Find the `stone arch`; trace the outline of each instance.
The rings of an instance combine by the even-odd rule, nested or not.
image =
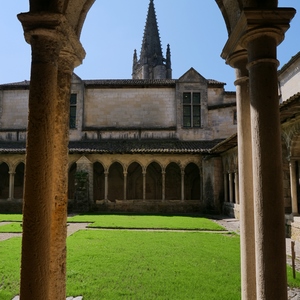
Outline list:
[[[20,162],[16,167],[15,171],[14,180],[14,198],[18,199],[22,199],[23,198],[24,182],[24,178],[25,166],[24,162]]]
[[[0,199],[5,199],[9,198],[9,165],[6,163],[4,162],[0,164]]]
[[[93,195],[94,201],[99,200],[101,200],[105,198],[105,169],[103,165],[99,162],[98,161],[93,164]]]
[[[122,164],[117,161],[115,161],[115,162],[111,164],[109,168],[108,179],[108,200],[113,201],[118,200],[116,199],[123,200],[124,200],[124,168]]]
[[[200,186],[200,170],[197,164],[191,162],[185,167],[184,184],[184,199],[187,200],[200,200],[201,187]]]
[[[137,162],[132,162],[129,166],[127,170],[127,199],[143,199],[143,170],[141,165]]]
[[[154,161],[149,164],[148,165],[146,171],[146,199],[150,199],[157,200],[162,198],[162,167],[158,162]]]
[[[176,163],[174,162],[170,162],[166,168],[165,181],[165,199],[168,200],[180,200],[181,198],[181,170],[180,166]]]

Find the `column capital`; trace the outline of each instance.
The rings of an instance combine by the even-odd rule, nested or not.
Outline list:
[[[32,44],[32,39],[36,36],[42,36],[46,38],[51,39],[59,43],[61,53],[65,55],[72,55],[75,59],[74,63],[74,67],[80,65],[86,54],[74,30],[67,19],[63,14],[42,12],[42,13],[30,13],[22,13],[17,16],[19,20],[22,24],[24,32],[25,39],[27,43]]]
[[[274,38],[278,44],[282,42],[285,32],[289,29],[289,24],[297,11],[293,8],[279,8],[270,10],[252,9],[244,9],[242,12],[239,20],[232,32],[222,51],[221,57],[226,60],[234,53],[239,51],[245,49],[247,44],[249,40],[257,38],[259,36],[269,36]]]

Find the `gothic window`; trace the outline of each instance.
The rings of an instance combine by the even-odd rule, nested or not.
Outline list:
[[[196,127],[201,127],[201,97],[199,92],[193,92],[195,93],[187,92],[183,94],[183,127],[195,128]]]
[[[71,129],[75,129],[76,127],[76,118],[77,102],[77,94],[71,94],[70,99],[70,111],[69,126]]]

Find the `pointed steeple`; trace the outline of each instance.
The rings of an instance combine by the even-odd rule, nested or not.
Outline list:
[[[170,56],[170,50],[167,51],[167,56],[169,52],[169,58],[166,65],[166,60],[163,56],[157,21],[155,9],[153,0],[150,0],[143,38],[139,61],[134,55],[133,64],[133,70],[132,79],[164,79],[169,78],[171,73],[169,69],[171,65]]]
[[[141,60],[145,62],[147,60],[150,65],[161,64],[163,60],[162,50],[157,22],[157,20],[153,0],[150,1],[147,18],[145,27],[140,56]]]

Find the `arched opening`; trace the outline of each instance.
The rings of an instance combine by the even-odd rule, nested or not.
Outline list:
[[[75,191],[75,175],[77,167],[76,163],[74,163],[70,166],[69,170],[68,183],[68,199],[74,199]]]
[[[14,185],[14,198],[18,199],[22,199],[23,197],[24,179],[24,175],[25,165],[23,162],[19,164],[18,165],[15,172]]]
[[[195,163],[191,163],[186,166],[185,171],[184,183],[185,189],[184,188],[185,194],[185,200],[200,200],[200,173],[199,168]]]
[[[165,199],[168,200],[180,200],[181,198],[181,172],[180,168],[177,164],[172,162],[168,165],[166,169],[165,182]]]
[[[127,199],[143,199],[143,179],[142,168],[138,163],[134,162],[129,167],[127,173]]]
[[[94,201],[99,200],[101,200],[105,198],[105,179],[104,168],[102,164],[98,162],[97,162],[93,164],[93,193]]]
[[[0,163],[0,199],[5,199],[9,198],[9,168],[7,164],[6,163],[2,163],[1,165]]]
[[[117,162],[116,162],[111,165],[109,169],[108,180],[108,198],[110,201],[114,201],[117,199],[123,200],[124,198],[124,179],[123,168],[121,164]]]
[[[161,166],[157,163],[156,162],[152,162],[147,168],[146,175],[146,199],[151,199],[155,200],[162,199],[162,170]]]

